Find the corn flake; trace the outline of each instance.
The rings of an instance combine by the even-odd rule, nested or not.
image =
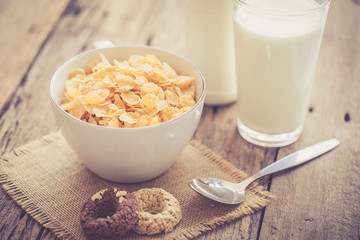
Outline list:
[[[123,92],[122,94],[121,92],[121,97],[123,101],[127,103],[129,105],[135,105],[139,103],[141,99],[140,96],[139,96],[134,92]]]
[[[135,124],[138,120],[140,118],[140,114],[136,112],[126,112],[122,113],[119,117],[119,121],[120,120],[127,123],[131,124]]]

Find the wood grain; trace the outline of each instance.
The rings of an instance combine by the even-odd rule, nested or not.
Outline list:
[[[252,174],[279,158],[289,153],[312,143],[332,137],[336,137],[341,141],[341,145],[330,153],[294,170],[287,171],[260,179],[259,183],[276,195],[277,199],[264,210],[217,229],[197,238],[202,240],[213,239],[360,239],[360,166],[359,159],[360,119],[360,80],[360,4],[354,0],[333,0],[329,13],[310,103],[310,110],[306,119],[304,132],[299,140],[290,146],[279,149],[258,147],[248,143],[239,136],[236,126],[236,103],[223,106],[205,106],[199,126],[193,137],[247,173]],[[58,128],[50,108],[48,92],[49,81],[56,69],[66,60],[76,54],[93,47],[95,41],[107,39],[117,44],[138,44],[155,46],[182,53],[184,49],[182,0],[109,0],[99,1],[77,0],[58,1],[42,0],[27,1],[13,0],[1,0],[0,5],[0,65],[2,69],[0,93],[0,154],[7,153],[27,142],[54,131]],[[56,239],[54,235],[37,223],[16,205],[4,192],[0,189],[0,239]]]
[[[1,74],[0,83],[2,87],[0,89],[0,116],[6,111],[10,104],[13,93],[19,85],[23,85],[26,80],[26,75],[31,65],[47,37],[54,28],[54,26],[68,3],[68,1],[60,1],[55,4],[52,1],[46,0],[24,1],[18,0],[1,0],[0,26],[1,30],[0,45],[1,56],[0,57]]]
[[[33,66],[36,57],[54,28],[58,20],[68,3],[68,1],[60,1],[56,5],[52,1],[44,0],[25,1],[13,0],[3,0],[0,6],[0,26],[1,30],[0,45],[0,64],[2,71],[0,81],[1,86],[0,91],[0,150],[1,154],[12,150],[11,142],[17,142],[17,147],[29,140],[23,134],[18,134],[18,130],[22,127],[16,117],[18,112],[21,114],[20,106],[24,106],[33,93],[26,93],[18,94],[18,90],[22,89],[27,83],[28,77],[28,73]],[[43,228],[33,220],[12,201],[1,188],[0,193],[0,239],[45,239],[54,238],[53,234]],[[31,117],[26,120],[37,123],[35,114]],[[16,134],[19,138],[14,138]],[[36,124],[31,126],[35,128]]]

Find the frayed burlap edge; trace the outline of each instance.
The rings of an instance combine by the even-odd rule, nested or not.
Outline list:
[[[57,237],[62,238],[71,239],[73,238],[71,233],[54,219],[50,217],[48,213],[44,211],[34,204],[29,196],[24,192],[10,179],[8,175],[0,169],[0,183],[7,194],[28,214],[35,220],[39,223],[46,228],[51,230]],[[14,151],[10,153],[0,157],[0,166],[7,163],[16,158],[20,156],[30,152],[39,147],[45,146],[51,143],[55,140],[61,138],[59,132],[54,132],[54,133],[44,136],[25,145],[15,149]]]
[[[250,189],[260,196],[260,197],[257,201],[252,203],[245,206],[241,204],[233,211],[223,216],[214,218],[207,221],[201,222],[195,225],[191,228],[184,231],[174,238],[178,240],[183,240],[199,236],[204,233],[214,229],[219,226],[223,225],[232,221],[236,219],[253,213],[265,207],[270,204],[271,200],[276,197],[269,192],[262,190],[262,186],[259,186],[256,182],[251,184]],[[245,180],[248,176],[246,173],[238,169],[232,164],[224,159],[219,155],[216,154],[211,150],[197,141],[193,140],[189,143],[198,150],[211,162],[218,166],[220,170],[224,171],[232,177],[239,181]]]

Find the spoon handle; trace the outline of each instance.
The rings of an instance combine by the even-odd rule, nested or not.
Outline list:
[[[269,165],[261,170],[240,183],[238,185],[239,188],[242,189],[246,188],[249,184],[257,179],[262,177],[266,175],[281,171],[286,169],[291,168],[306,162],[331,150],[339,145],[339,141],[334,138],[315,144],[311,145],[307,147],[297,151]]]
[[[271,164],[259,171],[256,175],[260,175],[257,177],[260,177],[290,168],[301,164],[306,162],[327,152],[339,145],[339,141],[334,138],[315,144],[311,145],[303,149],[297,151]]]

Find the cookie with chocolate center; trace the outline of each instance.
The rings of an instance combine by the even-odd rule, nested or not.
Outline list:
[[[119,237],[125,234],[136,225],[139,219],[138,215],[139,207],[136,198],[126,190],[114,188],[112,189],[105,189],[98,192],[89,199],[84,205],[80,214],[80,222],[84,233],[88,239],[105,240],[119,239]]]

